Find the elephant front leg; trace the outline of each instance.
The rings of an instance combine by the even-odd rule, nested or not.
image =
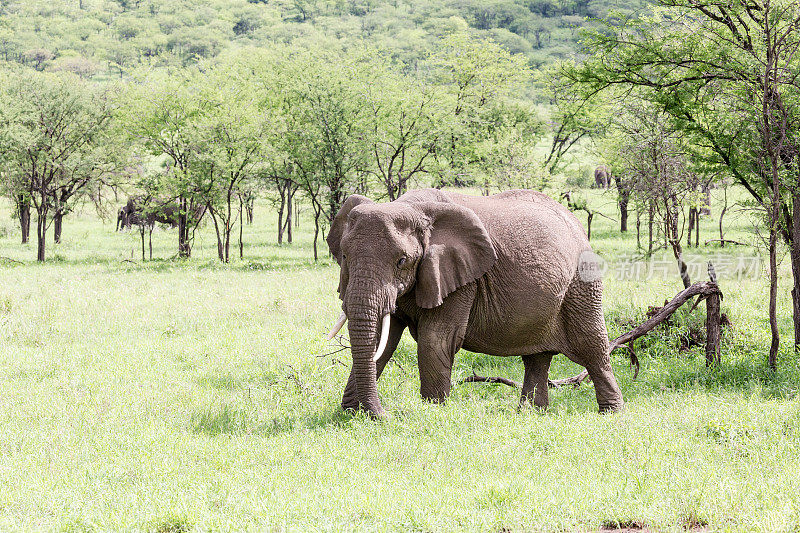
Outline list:
[[[548,383],[549,369],[554,353],[545,352],[522,357],[525,369],[524,377],[520,402],[521,406],[531,402],[536,407],[543,410],[548,408],[549,402],[549,390]]]
[[[420,375],[421,397],[426,400],[438,403],[443,402],[449,395],[451,387],[451,376],[454,356],[460,349],[464,340],[468,324],[471,307],[475,292],[474,287],[467,286],[451,294],[440,306],[429,311],[421,316],[418,325],[418,363]]]
[[[388,362],[395,351],[399,343],[406,326],[404,322],[393,314],[390,320],[390,329],[386,347],[383,353],[376,362],[376,381],[379,379]],[[357,409],[358,405],[356,381],[352,368],[343,396],[342,403],[343,409]]]

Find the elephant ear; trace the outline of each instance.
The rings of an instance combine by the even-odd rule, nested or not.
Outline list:
[[[454,203],[429,202],[418,205],[431,221],[424,253],[418,268],[415,295],[417,305],[423,308],[433,308],[441,304],[448,295],[457,289],[479,278],[493,266],[497,258],[496,253],[486,229],[478,217],[472,210]]]
[[[373,203],[372,200],[357,194],[348,197],[344,202],[332,222],[330,230],[326,239],[331,253],[335,258],[337,262],[341,265],[341,239],[346,226],[348,217],[352,209],[357,206],[364,203]]]

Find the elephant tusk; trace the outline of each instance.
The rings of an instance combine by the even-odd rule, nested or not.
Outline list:
[[[376,351],[373,360],[377,361],[383,353],[385,349],[388,342],[388,338],[390,326],[390,314],[387,313],[382,319],[381,330],[381,335],[378,347]]]
[[[330,331],[327,336],[327,340],[331,340],[341,329],[344,325],[347,320],[346,314],[343,311],[340,316],[337,320],[333,327]]]

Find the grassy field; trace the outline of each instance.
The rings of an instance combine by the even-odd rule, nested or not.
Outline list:
[[[49,263],[35,264],[35,243],[22,247],[6,204],[0,210],[0,359],[0,530],[98,531],[102,530],[449,531],[592,531],[608,525],[641,525],[662,532],[704,527],[711,531],[800,531],[800,366],[788,346],[791,333],[788,260],[781,267],[780,314],[785,346],[776,375],[769,372],[766,276],[722,277],[723,307],[734,325],[725,331],[721,369],[706,370],[701,347],[679,352],[676,338],[694,324],[702,324],[704,309],[679,317],[677,328],[652,334],[636,343],[643,370],[635,382],[622,354],[612,358],[628,407],[621,415],[598,416],[592,385],[554,391],[547,414],[517,409],[518,391],[488,384],[458,384],[446,405],[428,405],[419,400],[415,342],[407,336],[378,386],[390,419],[382,423],[343,413],[338,406],[349,368],[349,351],[331,355],[323,336],[341,309],[336,294],[338,267],[326,257],[316,265],[311,260],[311,223],[303,219],[295,245],[276,246],[273,215],[261,203],[254,225],[245,228],[245,260],[218,265],[211,228],[203,228],[190,261],[174,261],[175,229],[154,233],[154,261],[141,262],[137,233],[119,233],[88,210],[66,219],[63,244],[49,247]],[[616,279],[614,268],[635,252],[635,230],[621,238],[612,221],[596,216],[593,231],[594,249],[613,264],[606,281],[605,313],[612,337],[682,287],[675,268],[651,279]],[[522,362],[463,352],[456,357],[454,381],[473,372],[521,379]],[[747,215],[727,215],[729,236],[752,243],[756,238]],[[612,193],[587,192],[592,206],[615,218]],[[752,255],[755,249],[704,247],[702,257],[724,262],[721,252]],[[551,378],[571,375],[580,369],[561,356],[554,358]],[[702,239],[715,238],[713,218],[705,222]]]

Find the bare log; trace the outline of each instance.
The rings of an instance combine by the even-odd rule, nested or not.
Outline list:
[[[705,240],[705,245],[707,245],[713,242],[718,242],[722,244],[723,246],[727,243],[740,246],[748,246],[748,244],[728,239],[711,239],[706,241]]]
[[[458,384],[480,382],[493,383],[497,383],[507,385],[511,387],[517,388],[521,388],[521,384],[515,381],[506,378],[498,377],[491,377],[481,376],[474,373],[472,375],[467,377],[459,381]]]
[[[579,387],[582,382],[588,378],[588,372],[584,370],[576,376],[557,380],[548,380],[548,384],[549,388],[558,388],[570,385],[575,387]]]

